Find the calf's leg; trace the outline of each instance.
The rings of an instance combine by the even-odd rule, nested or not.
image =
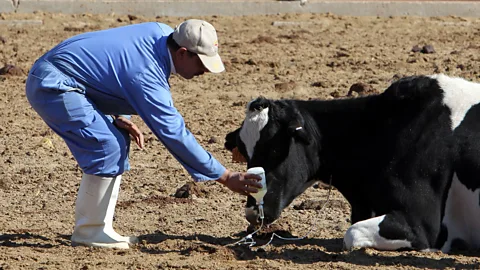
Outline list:
[[[352,225],[347,231],[344,236],[344,248],[348,250],[355,248],[367,247],[382,250],[415,249],[418,250],[428,249],[428,244],[420,239],[424,238],[412,231],[411,227],[405,220],[401,214],[395,213],[390,213],[390,214],[379,216],[358,222]]]

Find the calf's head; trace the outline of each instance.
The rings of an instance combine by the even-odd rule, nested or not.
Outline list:
[[[286,207],[299,195],[314,182],[312,179],[319,167],[318,154],[318,145],[317,140],[319,136],[312,119],[306,114],[302,114],[293,101],[279,100],[273,101],[261,97],[252,101],[247,105],[246,116],[240,128],[230,133],[226,137],[225,147],[229,150],[233,150],[236,146],[247,161],[247,167],[263,167],[265,171],[268,190],[264,198],[264,210],[265,216],[264,223],[268,224],[278,219],[282,211]],[[260,222],[255,199],[249,195],[245,210],[247,220],[254,225]]]

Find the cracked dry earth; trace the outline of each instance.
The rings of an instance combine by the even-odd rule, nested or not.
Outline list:
[[[315,231],[302,241],[283,241],[276,239],[262,250],[253,251],[245,246],[226,246],[246,236],[247,223],[243,215],[244,198],[215,183],[196,184],[187,199],[173,196],[182,185],[192,182],[185,171],[171,156],[137,116],[133,118],[146,134],[146,149],[141,151],[133,147],[131,154],[132,170],[124,175],[114,226],[119,233],[141,235],[141,244],[128,250],[112,250],[69,246],[74,219],[74,203],[81,173],[63,141],[49,130],[27,103],[24,92],[25,75],[36,58],[62,40],[78,33],[129,24],[155,20],[174,26],[186,18],[172,17],[148,18],[139,16],[46,14],[38,12],[33,14],[1,14],[0,43],[0,108],[0,202],[0,269],[313,269],[480,269],[479,251],[457,254],[406,252],[382,252],[370,249],[361,249],[348,252],[342,250],[342,237],[349,224],[349,205],[337,191],[333,190],[330,204],[320,213],[316,209],[325,201],[328,189],[321,185],[317,188],[311,188],[293,202],[270,231],[275,231],[284,236],[303,236],[310,228],[316,215],[320,215]],[[232,163],[230,153],[223,149],[224,136],[239,125],[243,118],[245,103],[260,95],[271,98],[328,99],[345,97],[353,84],[362,85],[362,91],[350,91],[352,95],[383,91],[394,79],[405,75],[443,73],[480,82],[480,19],[449,17],[422,18],[414,17],[343,17],[325,14],[226,17],[217,16],[203,17],[218,28],[221,52],[228,71],[217,75],[210,74],[188,81],[173,76],[170,81],[175,102],[198,141],[226,166],[236,170],[245,170],[245,164]],[[43,23],[9,25],[8,20],[29,20]],[[268,240],[268,230],[257,239],[260,244]]]

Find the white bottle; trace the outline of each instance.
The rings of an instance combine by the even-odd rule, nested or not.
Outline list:
[[[267,187],[265,173],[264,169],[261,167],[254,167],[247,170],[247,173],[254,174],[261,176],[261,181],[259,182],[262,186],[262,188],[257,190],[259,191],[256,193],[252,193],[249,195],[253,197],[256,199],[257,205],[263,205],[263,198],[267,192]]]

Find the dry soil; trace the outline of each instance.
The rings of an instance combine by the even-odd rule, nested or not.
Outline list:
[[[141,236],[141,244],[128,250],[114,250],[69,246],[74,220],[74,203],[81,173],[64,142],[47,127],[30,107],[25,97],[24,84],[28,70],[36,59],[59,42],[75,34],[146,21],[159,21],[174,26],[186,18],[171,17],[147,18],[138,16],[102,15],[35,14],[0,14],[0,66],[13,65],[6,74],[0,75],[0,230],[0,269],[313,269],[480,269],[479,251],[457,254],[417,252],[381,252],[370,249],[342,251],[342,237],[349,224],[349,205],[337,191],[333,191],[330,204],[322,211],[315,210],[327,197],[327,188],[311,188],[293,202],[273,228],[283,235],[304,236],[315,223],[315,229],[305,240],[293,241],[276,240],[262,250],[253,251],[246,246],[226,246],[244,237],[247,226],[243,211],[245,199],[214,182],[199,184],[188,198],[173,198],[178,188],[192,180],[137,116],[132,119],[143,129],[146,139],[146,150],[140,151],[134,145],[131,154],[132,170],[124,175],[114,226],[119,233]],[[226,166],[234,170],[245,170],[245,165],[231,162],[231,154],[223,148],[224,136],[238,126],[242,120],[246,103],[259,95],[274,98],[322,99],[343,98],[354,83],[363,83],[374,92],[381,92],[395,79],[405,75],[443,73],[479,81],[480,19],[449,17],[422,18],[418,17],[343,17],[327,14],[280,15],[269,16],[203,17],[217,27],[220,41],[220,50],[228,70],[222,74],[210,74],[188,81],[175,76],[170,79],[175,103],[199,142]],[[433,47],[434,53],[412,52],[414,45]],[[13,24],[14,20],[39,20],[24,24]],[[256,239],[261,243],[269,239],[264,237]],[[353,133],[350,140],[358,140]]]

